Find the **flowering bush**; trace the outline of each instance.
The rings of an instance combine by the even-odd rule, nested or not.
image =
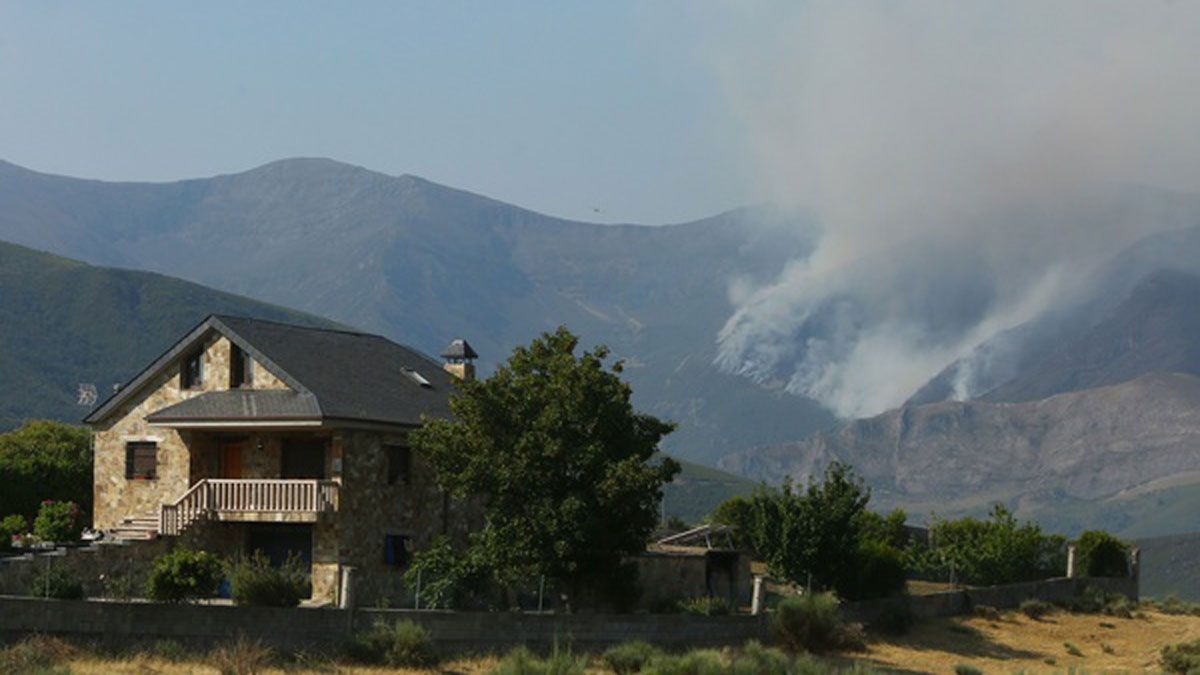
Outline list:
[[[28,524],[25,518],[19,515],[11,515],[0,520],[0,550],[7,550],[11,549],[14,543],[20,541],[23,535],[27,533],[28,529]]]
[[[78,506],[73,502],[58,502],[51,500],[46,500],[42,503],[34,523],[33,534],[41,540],[58,543],[77,542],[80,538],[84,527],[82,513]]]

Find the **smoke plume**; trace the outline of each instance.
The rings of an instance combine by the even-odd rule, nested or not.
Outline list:
[[[1150,185],[1192,192],[1200,179],[1200,5],[1180,2],[1036,2],[816,3],[768,8],[755,4],[728,4],[712,16],[705,61],[718,72],[744,133],[744,142],[764,200],[815,213],[824,233],[815,254],[792,263],[772,284],[731,293],[735,309],[718,337],[720,367],[762,380],[783,378],[791,391],[814,397],[842,416],[863,416],[898,405],[932,375],[988,338],[1080,292],[1080,279],[1091,266],[1160,225],[1129,204],[1130,185]],[[956,383],[960,395],[971,395],[969,376]]]

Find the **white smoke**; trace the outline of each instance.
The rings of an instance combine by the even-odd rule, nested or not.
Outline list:
[[[784,377],[792,391],[812,396],[842,416],[862,416],[898,405],[927,379],[995,333],[1035,316],[1068,293],[1088,267],[1157,226],[1120,207],[1122,185],[1147,184],[1194,192],[1200,182],[1200,3],[1041,1],[1021,3],[941,3],[836,2],[770,7],[752,3],[726,5],[713,16],[706,60],[720,76],[745,134],[745,143],[765,200],[814,211],[825,230],[813,256],[795,261],[769,286],[731,291],[736,309],[719,335],[719,364],[726,370],[762,379]],[[959,394],[971,394],[970,372],[960,372]]]

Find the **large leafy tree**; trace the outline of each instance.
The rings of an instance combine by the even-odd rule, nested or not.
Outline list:
[[[28,421],[19,429],[0,435],[0,486],[0,517],[17,513],[31,520],[37,512],[42,501],[49,499],[74,502],[90,512],[93,499],[91,435],[87,429],[51,421]]]
[[[676,461],[654,458],[659,441],[674,428],[672,424],[633,410],[630,387],[618,377],[620,362],[607,366],[608,351],[603,346],[577,354],[578,338],[563,327],[519,348],[486,381],[465,381],[451,401],[453,420],[429,420],[412,435],[413,446],[435,467],[442,487],[458,498],[480,499],[485,525],[472,535],[464,558],[505,584],[546,576],[572,595],[605,588],[620,574],[623,557],[642,551],[656,523],[663,487],[680,470]]]
[[[787,481],[778,489],[761,489],[751,499],[740,516],[754,550],[765,559],[772,574],[803,585],[836,590],[843,598],[856,599],[886,595],[902,589],[905,579],[905,567],[897,546],[902,544],[904,513],[898,512],[885,518],[866,510],[871,493],[848,466],[834,461],[827,468],[821,480],[813,480],[803,489]]]

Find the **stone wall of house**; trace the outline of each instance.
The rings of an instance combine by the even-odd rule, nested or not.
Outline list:
[[[211,453],[216,451],[210,438],[202,434],[149,425],[145,419],[149,414],[204,392],[228,389],[231,348],[229,339],[214,333],[204,345],[203,379],[199,387],[187,390],[181,389],[178,363],[168,366],[107,418],[106,422],[94,429],[94,505],[93,528],[110,529],[127,517],[157,515],[160,505],[175,500],[185,492],[196,479],[209,476],[214,472]],[[152,480],[129,480],[125,478],[126,443],[130,441],[152,441],[158,443],[156,478]],[[275,455],[257,453],[252,445],[244,453],[250,472],[247,477],[278,476],[278,446],[274,447]],[[288,388],[280,380],[256,363],[255,388]],[[189,448],[197,450],[194,458]]]
[[[252,371],[252,375],[253,379],[252,388],[266,390],[288,390],[289,386],[280,379],[259,362],[254,360]]]
[[[330,474],[342,483],[339,508],[335,521],[314,529],[314,597],[333,599],[337,594],[319,595],[317,589],[334,590],[340,577],[340,566],[355,567],[355,592],[358,602],[369,604],[407,596],[402,579],[404,568],[388,565],[385,560],[385,535],[408,536],[411,553],[420,550],[442,533],[462,542],[475,519],[474,510],[463,504],[444,499],[442,491],[437,488],[434,469],[413,452],[407,480],[389,484],[386,445],[406,445],[405,434],[354,430],[335,431],[331,456],[341,469]]]

